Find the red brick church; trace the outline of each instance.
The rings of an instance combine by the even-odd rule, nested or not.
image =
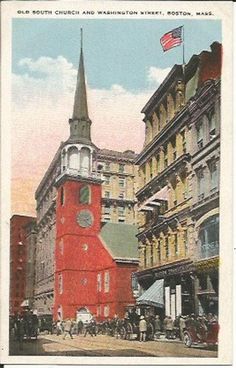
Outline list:
[[[95,315],[98,319],[111,318],[115,315],[123,316],[127,305],[134,304],[134,300],[131,285],[131,274],[137,270],[138,261],[136,232],[137,228],[133,225],[122,223],[101,223],[101,188],[102,180],[95,168],[94,155],[96,148],[91,139],[91,122],[88,113],[83,55],[83,51],[81,46],[80,62],[74,101],[73,115],[69,121],[70,127],[70,138],[60,146],[61,166],[60,174],[55,178],[55,185],[57,189],[56,212],[55,272],[54,277],[54,304],[53,309],[54,319],[71,317],[75,318],[77,312],[84,311]]]

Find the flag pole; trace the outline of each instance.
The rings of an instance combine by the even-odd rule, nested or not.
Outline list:
[[[182,26],[183,32],[183,67],[185,64],[185,51],[184,38],[184,26]]]

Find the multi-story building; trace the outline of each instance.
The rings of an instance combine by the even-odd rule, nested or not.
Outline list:
[[[72,119],[69,119],[70,129],[70,135],[67,141],[62,143],[37,189],[35,197],[37,202],[37,237],[35,271],[34,306],[40,314],[54,314],[54,317],[75,317],[77,311],[88,309],[102,318],[110,316],[117,312],[122,315],[125,304],[133,303],[131,285],[127,287],[123,294],[119,291],[122,287],[122,276],[131,279],[131,273],[137,269],[137,247],[134,228],[135,216],[134,204],[135,205],[133,184],[135,179],[135,171],[133,161],[135,155],[131,150],[122,153],[98,148],[91,142],[91,121],[88,114],[83,55],[82,48],[81,53]],[[116,236],[121,233],[126,234],[129,244],[121,238],[118,245],[107,234]],[[101,282],[108,283],[103,277],[110,282],[109,290],[96,285]],[[107,208],[111,209],[108,217]],[[84,214],[84,210],[88,218]]]
[[[10,222],[10,313],[14,314],[20,310],[24,305],[26,298],[26,274],[28,254],[27,238],[27,234],[25,226],[30,226],[34,223],[35,219],[32,217],[20,215],[12,215]],[[25,306],[29,304],[27,303]]]
[[[204,51],[199,55],[194,55],[185,66],[175,65],[163,82],[142,110],[146,127],[144,148],[135,162],[139,165],[139,189],[136,194],[138,202],[139,216],[139,231],[138,235],[139,245],[140,269],[137,275],[138,281],[144,292],[137,300],[138,304],[149,304],[160,308],[159,312],[174,317],[179,314],[203,311],[217,312],[218,282],[219,226],[219,175],[220,137],[220,84],[221,62],[221,45],[216,42],[211,45],[211,52]]]
[[[99,149],[96,154],[97,156],[97,164],[98,172],[103,173],[102,196],[102,222],[108,222],[134,224],[136,223],[135,192],[135,188],[137,175],[137,166],[134,165],[134,160],[137,156],[133,151],[129,150],[121,152],[105,149]]]

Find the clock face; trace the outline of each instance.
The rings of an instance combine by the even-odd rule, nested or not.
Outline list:
[[[80,210],[82,211],[78,212],[76,219],[78,224],[82,227],[84,228],[91,227],[93,223],[94,220],[93,215],[89,210]]]

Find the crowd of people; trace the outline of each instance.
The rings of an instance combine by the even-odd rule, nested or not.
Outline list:
[[[126,315],[124,319],[119,319],[116,314],[113,319],[107,319],[98,323],[93,316],[89,322],[83,323],[82,320],[77,321],[72,319],[60,320],[50,324],[47,328],[47,333],[54,333],[59,336],[60,335],[65,339],[69,336],[72,340],[74,335],[82,335],[85,337],[88,335],[95,337],[99,334],[105,334],[119,338],[127,338],[128,334],[133,333],[140,342],[144,342],[148,340],[171,339],[179,339],[183,341],[184,337],[184,331],[189,328],[194,328],[199,339],[203,339],[207,333],[211,324],[217,321],[217,316],[212,314],[197,316],[193,314],[186,316],[180,315],[173,320],[170,316],[165,316],[163,320],[159,315],[143,315],[139,316],[135,312]],[[39,331],[43,331],[42,327],[44,319],[38,320],[37,316],[30,310],[22,314],[17,314],[14,318],[10,320],[10,328],[14,333],[15,338],[19,343],[21,348],[25,336],[29,340],[33,336],[37,337]]]

